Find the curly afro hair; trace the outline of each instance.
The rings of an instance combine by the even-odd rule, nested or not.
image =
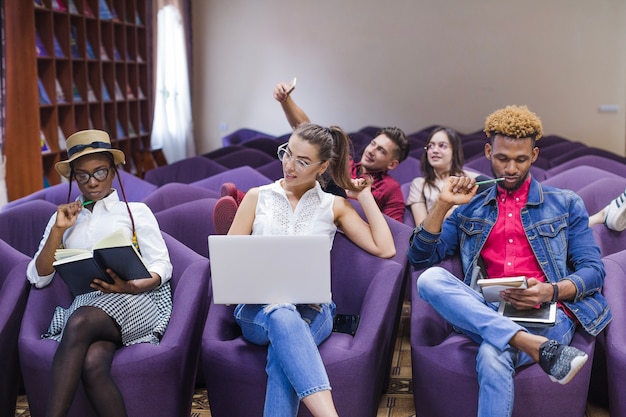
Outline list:
[[[542,135],[542,125],[539,117],[525,106],[509,105],[502,109],[496,111],[487,117],[484,131],[486,135],[490,139],[497,134],[501,134],[505,136],[518,139],[531,137],[534,141],[540,139]]]

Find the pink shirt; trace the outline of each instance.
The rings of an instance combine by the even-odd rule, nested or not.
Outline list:
[[[498,218],[486,241],[481,254],[483,258],[488,277],[524,276],[544,282],[546,278],[534,254],[525,234],[521,219],[521,211],[526,204],[531,181],[530,176],[519,189],[511,192],[499,187],[497,195],[498,213]]]

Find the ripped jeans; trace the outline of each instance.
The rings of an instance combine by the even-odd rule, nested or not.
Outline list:
[[[335,310],[335,303],[316,305],[275,304],[269,305],[240,304],[235,308],[234,317],[241,328],[244,338],[250,342],[259,345],[268,345],[266,372],[268,376],[264,410],[264,416],[297,416],[300,399],[317,392],[331,389],[327,374],[317,346],[331,335]]]

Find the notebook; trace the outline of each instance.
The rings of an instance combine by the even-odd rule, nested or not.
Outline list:
[[[274,303],[313,304],[330,302],[331,298],[330,239],[328,235],[287,236],[239,235],[209,235],[208,242],[214,304],[269,304]]]

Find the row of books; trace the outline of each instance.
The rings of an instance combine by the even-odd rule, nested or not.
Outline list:
[[[65,12],[69,11],[69,13],[79,15],[81,14],[76,5],[76,0],[51,0],[51,7],[53,10]],[[120,21],[118,14],[114,8],[110,8],[106,0],[99,0],[98,8],[99,10],[99,19],[106,20]],[[139,25],[143,25],[143,24],[137,12],[135,10],[134,17],[129,14],[126,15],[126,22],[129,23]],[[87,17],[94,18],[95,16],[89,4],[89,0],[83,0],[83,14]],[[46,7],[43,0],[34,0],[34,5],[37,7],[42,8]]]
[[[126,95],[124,95],[118,81],[114,82],[115,100],[134,99],[138,98],[142,99],[147,98],[140,86],[138,89],[138,96],[137,98],[128,84],[127,83],[126,91]],[[48,93],[41,79],[38,79],[39,99],[40,105],[51,105],[52,102]],[[55,97],[57,103],[68,103],[69,101],[58,79],[55,79]],[[81,94],[75,82],[72,80],[72,96],[73,102],[82,102],[86,100]],[[86,102],[97,102],[98,100],[94,91],[91,85],[87,82],[87,93]],[[102,79],[102,101],[113,101],[106,83]]]
[[[40,146],[42,155],[52,153],[52,148],[50,147],[44,131],[40,129]],[[58,126],[57,137],[58,147],[59,151],[63,151],[67,149],[66,144],[66,137],[60,126]],[[127,137],[126,132],[119,118],[116,122],[116,130],[117,138],[122,138]],[[129,121],[128,126],[128,137],[132,137],[137,136],[137,132],[132,121]],[[146,135],[147,131],[144,126],[142,121],[140,121],[140,135]],[[104,130],[111,132],[107,121],[105,120]],[[90,118],[89,121],[89,128],[91,129],[95,128]]]
[[[76,28],[72,25],[70,33],[70,46],[72,58],[81,58],[81,55],[79,51],[76,33]],[[40,57],[51,57],[38,31],[36,34],[36,54]],[[58,58],[65,58],[66,54],[60,44],[56,36],[53,36],[53,40],[54,56]],[[85,43],[88,58],[93,60],[97,59],[90,41],[86,38]],[[109,62],[110,58],[103,44],[101,42],[99,53],[101,60]],[[115,61],[122,61],[123,59],[116,45],[113,45],[113,56]],[[134,61],[135,59],[132,55],[130,50],[128,50],[126,56],[126,61]],[[137,62],[143,62],[141,55],[137,55]]]

